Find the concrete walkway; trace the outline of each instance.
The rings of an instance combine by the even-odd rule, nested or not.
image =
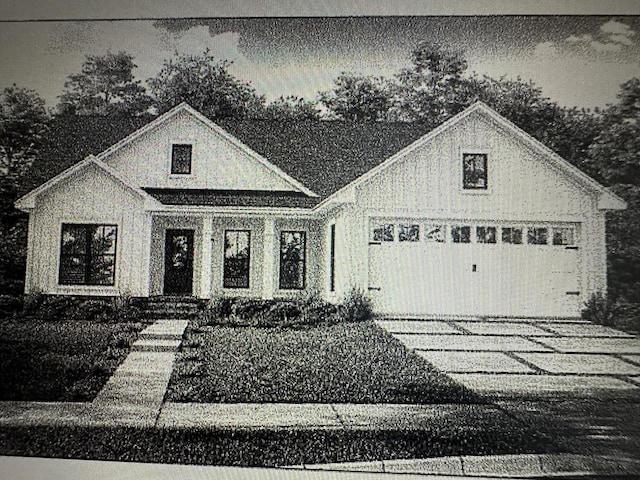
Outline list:
[[[640,339],[618,330],[577,320],[551,320],[529,319],[516,320],[492,319],[472,320],[381,320],[376,323],[389,332],[407,347],[455,380],[477,392],[501,396],[524,395],[542,396],[563,393],[578,395],[597,395],[603,392],[640,392]]]

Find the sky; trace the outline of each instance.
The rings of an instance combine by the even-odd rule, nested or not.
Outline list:
[[[0,89],[14,84],[36,90],[52,108],[63,90],[67,76],[80,71],[85,55],[122,51],[132,54],[138,67],[134,72],[137,79],[145,80],[156,75],[164,62],[176,52],[198,54],[208,48],[218,58],[233,61],[230,69],[235,76],[250,83],[270,101],[287,94],[315,100],[318,92],[330,89],[335,78],[342,72],[390,77],[410,64],[411,51],[419,41],[431,41],[462,52],[468,63],[468,73],[531,80],[542,89],[544,95],[564,106],[592,108],[614,103],[620,84],[635,76],[640,77],[640,16],[619,15],[571,16],[547,15],[475,15],[347,16],[319,17],[156,19],[104,21],[88,20],[68,21],[78,16],[70,15],[62,21],[3,21],[0,26]]]

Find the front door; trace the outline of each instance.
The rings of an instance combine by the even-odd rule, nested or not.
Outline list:
[[[193,282],[193,244],[194,234],[193,230],[177,229],[166,229],[165,246],[164,292],[165,295],[191,295]]]

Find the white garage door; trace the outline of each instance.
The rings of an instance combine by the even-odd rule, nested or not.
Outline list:
[[[399,315],[439,315],[554,316],[575,316],[579,314],[579,285],[578,242],[579,224],[553,224],[483,223],[459,221],[445,222],[440,221],[371,219],[369,243],[369,291],[378,312]]]

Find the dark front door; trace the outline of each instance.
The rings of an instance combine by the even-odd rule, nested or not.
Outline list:
[[[193,244],[194,234],[193,230],[185,230],[170,229],[166,230],[165,245],[164,293],[164,295],[192,295],[193,273]]]

